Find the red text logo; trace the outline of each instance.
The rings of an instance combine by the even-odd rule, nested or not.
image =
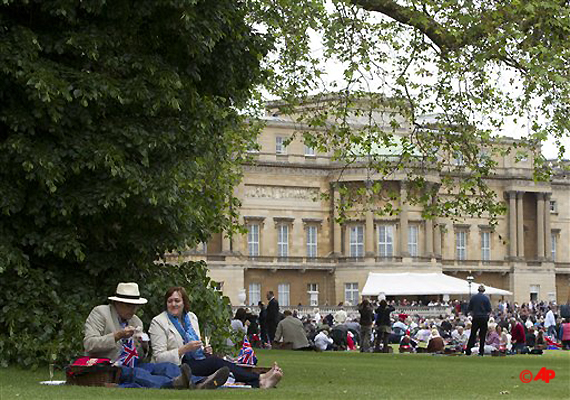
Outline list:
[[[545,383],[549,383],[551,379],[555,378],[555,371],[543,367],[539,371],[534,378],[534,381],[541,380],[545,382]],[[533,381],[533,375],[531,371],[527,370],[523,370],[519,376],[521,382],[526,383]]]

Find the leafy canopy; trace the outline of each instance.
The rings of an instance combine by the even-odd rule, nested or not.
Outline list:
[[[219,334],[212,340],[222,342],[229,313],[228,302],[210,287],[203,265],[187,264],[180,268],[154,264],[165,252],[192,246],[220,230],[231,229],[237,207],[232,189],[240,177],[239,165],[247,145],[256,136],[240,112],[253,96],[251,89],[265,79],[260,64],[269,46],[268,38],[256,32],[247,24],[244,4],[233,0],[139,0],[135,1],[75,0],[1,0],[0,9],[0,277],[0,364],[15,362],[26,367],[48,359],[48,354],[54,351],[62,362],[80,354],[82,326],[91,306],[103,303],[122,279],[140,282],[142,292],[158,301],[169,286],[180,285],[193,289],[194,304]],[[162,310],[155,306],[147,312]]]
[[[252,19],[275,37],[276,50],[267,65],[272,73],[269,94],[283,100],[280,106],[282,112],[291,114],[306,127],[299,129],[305,141],[323,151],[330,151],[340,163],[368,169],[372,177],[365,188],[341,188],[348,199],[372,197],[382,192],[382,179],[404,172],[416,189],[409,200],[423,203],[431,215],[489,215],[493,218],[504,210],[486,179],[497,165],[490,156],[514,153],[517,159],[533,158],[535,179],[549,179],[551,166],[539,151],[540,144],[550,137],[557,141],[560,160],[565,154],[563,139],[569,136],[568,110],[570,87],[567,69],[569,58],[570,6],[568,2],[555,0],[504,1],[438,0],[335,0],[269,1],[250,1]],[[506,121],[514,121],[529,131],[528,137],[512,142],[497,140],[496,133],[505,128]],[[396,131],[404,125],[398,116],[404,116],[411,129],[411,135],[396,140]],[[373,150],[379,147],[398,149],[399,158],[381,156]],[[439,183],[430,186],[424,177],[434,172],[445,171]],[[392,116],[380,123],[371,116],[380,108]],[[452,157],[462,157],[462,165],[449,167]],[[357,118],[365,123],[357,127],[348,122]],[[357,146],[359,153],[347,151]],[[432,197],[438,192],[447,196]],[[304,105],[300,114],[298,105]]]

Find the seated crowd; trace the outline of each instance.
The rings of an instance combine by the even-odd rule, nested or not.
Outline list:
[[[350,313],[341,307],[334,313],[322,315],[316,307],[311,314],[301,315],[295,311],[285,310],[286,316],[278,326],[279,335],[272,342],[266,333],[263,319],[247,308],[237,310],[249,324],[243,330],[254,345],[261,347],[286,348],[297,350],[313,349],[319,351],[360,349],[361,352],[388,352],[393,350],[389,344],[396,344],[400,352],[453,353],[479,354],[481,347],[484,354],[494,354],[523,353],[551,348],[570,350],[570,319],[557,316],[560,310],[555,303],[534,302],[519,304],[500,301],[490,313],[484,334],[484,342],[480,343],[478,337],[469,350],[467,347],[474,318],[467,313],[467,304],[456,300],[450,303],[429,302],[433,305],[446,305],[452,307],[452,315],[443,315],[436,318],[425,318],[418,315],[392,314],[396,306],[411,306],[419,304],[407,302],[404,298],[403,302],[389,301],[371,302],[365,300],[357,306],[357,311]]]

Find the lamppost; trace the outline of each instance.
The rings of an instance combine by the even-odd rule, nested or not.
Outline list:
[[[469,297],[471,300],[471,287],[472,283],[475,279],[471,274],[467,276],[466,279],[468,281],[469,289]]]

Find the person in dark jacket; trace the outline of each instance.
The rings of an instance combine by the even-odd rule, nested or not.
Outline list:
[[[379,307],[375,310],[376,314],[376,330],[374,350],[379,351],[381,341],[383,345],[382,351],[386,353],[390,352],[389,351],[388,346],[388,339],[391,329],[390,313],[396,309],[392,306],[387,304],[386,300],[382,299],[380,302]]]
[[[366,298],[358,305],[358,310],[360,314],[360,318],[361,344],[360,352],[370,352],[371,333],[374,320],[374,315],[373,308],[370,302]]]
[[[260,339],[262,343],[262,344],[269,343],[269,339],[267,333],[267,324],[266,319],[267,311],[265,306],[263,302],[259,300],[258,304],[259,310],[259,314],[258,318],[260,333]]]
[[[273,291],[268,291],[266,296],[268,301],[266,312],[266,321],[268,338],[270,343],[274,342],[277,326],[280,320],[279,305],[277,300],[275,299]]]
[[[478,289],[478,294],[474,295],[469,302],[468,311],[472,316],[472,326],[470,335],[465,352],[467,355],[471,355],[471,350],[475,343],[477,332],[479,332],[480,347],[479,350],[479,356],[483,356],[484,352],[485,341],[488,325],[489,315],[492,310],[490,301],[488,297],[484,295],[485,289],[484,285],[480,285]]]

